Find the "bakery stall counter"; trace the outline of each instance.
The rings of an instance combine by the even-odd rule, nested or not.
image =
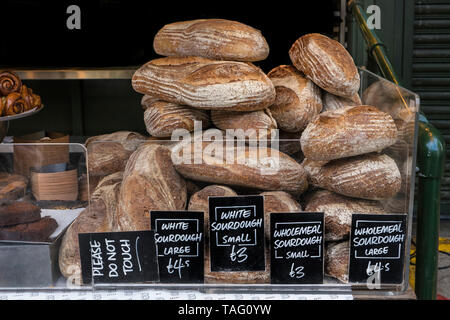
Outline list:
[[[58,265],[58,255],[62,237],[67,229],[89,203],[89,199],[83,199],[83,193],[79,189],[80,185],[79,180],[86,176],[86,158],[85,149],[82,145],[66,143],[2,143],[0,147],[0,288],[53,288],[61,276]]]

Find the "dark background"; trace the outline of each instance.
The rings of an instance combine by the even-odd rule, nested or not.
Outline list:
[[[269,2],[257,1],[185,1],[181,2],[165,1],[105,0],[58,1],[40,0],[1,0],[1,15],[3,40],[0,46],[0,65],[18,67],[85,67],[139,65],[157,56],[153,50],[153,37],[163,25],[178,21],[206,18],[221,18],[239,21],[261,30],[271,48],[270,57],[259,65],[265,69],[289,63],[288,50],[297,38],[306,33],[317,32],[331,35],[333,31],[333,24],[338,18],[333,17],[333,0],[309,1],[273,1]],[[73,4],[79,5],[81,12],[81,30],[69,30],[66,26],[66,20],[71,15],[66,13],[67,7]]]

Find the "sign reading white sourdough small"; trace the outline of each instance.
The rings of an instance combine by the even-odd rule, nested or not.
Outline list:
[[[157,282],[159,278],[155,244],[153,231],[138,231],[134,232],[87,233],[83,234],[79,234],[79,243],[82,273],[83,283],[104,283],[102,284],[116,283]]]
[[[352,219],[350,253],[349,282],[354,283],[401,284],[403,280],[406,233],[406,215],[393,215],[353,214]]]
[[[204,283],[204,212],[176,211],[151,211],[151,227],[155,234],[155,244],[156,242],[160,278],[160,282],[165,283]]]
[[[271,255],[271,284],[319,284],[323,283],[323,277],[324,213],[305,213],[271,213],[270,231]]]
[[[211,272],[228,271],[261,271],[265,270],[264,227],[264,219],[263,196],[237,196],[235,197],[210,197],[209,202],[210,224],[210,246]]]

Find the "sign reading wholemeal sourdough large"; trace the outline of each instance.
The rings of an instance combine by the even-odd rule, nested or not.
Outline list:
[[[156,256],[156,249],[153,231],[136,231],[129,232],[91,233],[79,234],[79,243],[82,273],[83,283],[97,283],[101,284],[116,283],[154,282],[159,280],[158,267]]]
[[[237,196],[235,197],[209,197],[209,203],[210,225],[210,247],[211,271],[215,272],[222,271],[261,271],[265,270],[264,229],[264,219],[263,196]]]
[[[321,284],[323,281],[324,213],[301,213],[272,213],[270,225],[271,253],[271,283],[276,284]]]
[[[204,283],[204,212],[174,211],[151,211],[151,228],[155,233],[155,244],[156,242],[160,278],[160,282],[165,283]]]
[[[366,283],[371,285],[382,284],[399,284],[403,282],[404,259],[406,236],[406,215],[384,215],[354,214],[352,217],[352,222],[350,251],[349,280],[352,283]]]

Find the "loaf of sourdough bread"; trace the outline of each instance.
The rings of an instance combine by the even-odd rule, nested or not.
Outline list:
[[[150,61],[137,70],[132,78],[132,86],[137,92],[149,95],[164,101],[193,107],[201,109],[219,109],[239,111],[245,111],[262,110],[273,104],[276,96],[273,84],[261,69],[250,63],[227,61],[217,61],[199,57],[167,57]]]
[[[257,61],[266,59],[269,53],[269,46],[260,31],[249,26],[238,22],[222,19],[200,19],[189,21],[177,22],[166,25],[156,34],[153,45],[156,53],[165,56],[199,56],[217,60]]]
[[[350,106],[357,106],[362,105],[362,101],[357,93],[353,96],[350,98],[346,98],[338,96],[335,95],[325,91],[322,97],[323,105],[323,111],[331,111]]]
[[[391,116],[371,106],[352,106],[343,108],[333,111],[327,111],[320,114],[306,127],[301,136],[301,144],[303,153],[307,159],[311,160],[324,161],[348,157],[374,152],[380,151],[394,144],[397,140],[397,128],[394,121]]]
[[[307,78],[293,66],[282,65],[271,70],[267,75],[275,86],[276,94],[276,99],[274,103],[270,108],[273,116],[277,122],[280,129],[289,132],[298,132],[304,129],[309,122],[322,110],[322,105],[320,88],[315,85],[312,81]]]
[[[348,52],[339,42],[317,33],[311,33],[303,36],[296,40],[289,52],[290,57],[293,64],[297,69],[301,71],[316,84],[324,90],[336,95],[344,97],[351,97],[359,90],[360,84],[360,79],[358,71],[352,58]]]

